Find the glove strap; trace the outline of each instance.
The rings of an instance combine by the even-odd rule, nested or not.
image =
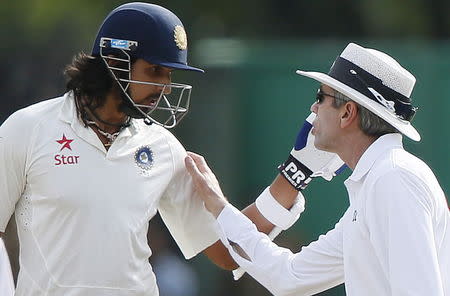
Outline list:
[[[313,172],[309,169],[293,156],[290,154],[287,160],[277,168],[280,172],[295,189],[300,190],[305,189],[311,180],[311,176]]]

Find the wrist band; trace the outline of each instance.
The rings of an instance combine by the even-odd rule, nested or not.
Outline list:
[[[292,226],[298,219],[300,215],[304,210],[304,203],[305,203],[303,195],[299,192],[294,204],[290,210],[285,208],[274,198],[270,192],[269,187],[267,187],[260,195],[255,202],[257,208],[262,215],[270,222],[283,230],[285,230]]]

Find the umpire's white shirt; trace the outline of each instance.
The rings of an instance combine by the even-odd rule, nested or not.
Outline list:
[[[185,257],[190,258],[218,239],[215,229],[215,221],[205,209],[201,201],[193,196],[191,180],[184,166],[185,150],[171,133],[157,125],[146,126],[141,120],[131,120],[131,126],[121,132],[107,152],[93,130],[84,127],[77,117],[73,99],[70,94],[62,97],[42,102],[15,112],[0,128],[0,231],[4,231],[9,218],[15,210],[20,244],[20,270],[16,292],[16,296],[79,296],[144,296],[158,294],[155,278],[148,260],[151,253],[147,243],[148,222],[158,210]]]
[[[236,261],[251,275],[276,295],[312,295],[344,282],[347,294],[353,296],[407,295],[436,296],[450,296],[450,214],[444,194],[432,172],[425,163],[404,150],[401,143],[401,134],[390,134],[381,137],[371,145],[361,158],[352,174],[345,182],[349,195],[350,205],[343,216],[333,229],[294,255],[290,250],[275,246],[268,237],[258,232],[253,224],[237,210],[229,205],[222,211],[217,220],[222,232],[222,240],[228,247]],[[245,251],[251,261],[242,258],[234,251],[228,242],[236,243]]]

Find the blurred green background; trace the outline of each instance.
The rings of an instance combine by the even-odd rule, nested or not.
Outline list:
[[[289,153],[297,131],[309,112],[309,107],[313,102],[318,83],[295,74],[296,69],[327,71],[336,57],[350,41],[381,50],[393,56],[416,76],[417,84],[412,96],[414,101],[420,108],[413,123],[422,135],[422,141],[418,143],[405,139],[406,148],[427,162],[434,171],[448,197],[450,188],[449,159],[450,62],[450,2],[443,0],[380,0],[304,1],[298,0],[198,1],[152,1],[170,9],[182,19],[188,33],[190,64],[206,69],[206,74],[175,73],[174,81],[193,85],[190,114],[173,131],[188,149],[204,155],[220,180],[225,193],[239,209],[252,202],[277,174],[276,167]],[[97,0],[93,1],[19,0],[9,2],[0,8],[2,45],[0,49],[1,80],[0,123],[19,108],[44,99],[57,96],[64,92],[63,68],[78,51],[89,52],[98,27],[108,12],[125,1]],[[343,181],[351,173],[347,171],[330,182],[316,180],[306,189],[307,209],[296,226],[282,234],[278,240],[281,245],[297,250],[331,228],[343,213],[348,203]],[[196,256],[185,268],[193,287],[192,295],[271,295],[247,275],[238,282],[232,281],[231,273],[220,270],[202,256]],[[155,266],[166,248],[179,257],[179,253],[159,221],[151,224],[150,243],[155,250],[153,259]],[[160,272],[161,286],[164,281],[163,277],[173,278],[172,285],[178,281],[176,273]],[[320,294],[325,295],[346,295],[342,286]],[[161,296],[176,296],[175,292],[162,289]],[[14,270],[17,271],[17,262],[13,259]],[[160,246],[155,245],[160,241],[167,241]]]

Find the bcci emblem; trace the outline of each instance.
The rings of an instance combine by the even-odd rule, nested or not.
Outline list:
[[[185,31],[183,27],[179,25],[176,25],[174,29],[174,40],[177,46],[180,50],[186,50],[187,48],[187,36]]]
[[[141,146],[135,153],[134,159],[138,167],[145,171],[147,171],[151,169],[152,168],[154,159],[153,158],[153,153],[149,146]]]

